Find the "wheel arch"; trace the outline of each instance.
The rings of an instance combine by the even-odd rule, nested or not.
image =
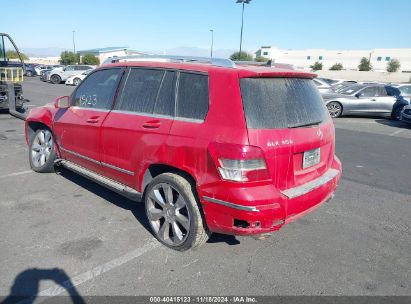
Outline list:
[[[195,189],[197,184],[195,179],[193,175],[187,171],[170,165],[158,163],[154,164],[150,164],[146,169],[144,172],[142,179],[141,186],[140,188],[143,195],[147,187],[154,178],[159,175],[165,173],[172,173],[177,174],[183,177],[189,181],[192,185],[196,191],[195,190],[195,195],[197,195],[197,190]]]

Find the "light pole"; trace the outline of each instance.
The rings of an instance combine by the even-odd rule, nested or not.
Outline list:
[[[75,40],[75,30],[73,30],[72,33],[73,46],[73,50],[74,54],[76,53]]]
[[[240,45],[239,60],[241,60],[242,44],[243,28],[244,12],[245,4],[248,4],[252,1],[250,0],[237,0],[236,3],[241,3],[242,5],[242,17],[241,28],[240,41]]]
[[[210,57],[213,58],[213,36],[214,30],[212,29],[210,29],[211,35],[211,46],[210,53]]]

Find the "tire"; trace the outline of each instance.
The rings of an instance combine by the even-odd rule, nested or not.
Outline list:
[[[401,112],[403,108],[403,106],[399,106],[397,107],[392,110],[391,117],[392,120],[396,120],[396,121],[400,120],[401,114]]]
[[[53,136],[49,129],[44,128],[37,130],[30,144],[29,159],[30,165],[33,171],[41,173],[45,173],[54,172],[54,162],[56,158],[55,147]]]
[[[342,113],[343,108],[341,104],[338,102],[337,102],[334,101],[327,104],[327,108],[331,117],[334,118],[340,117]]]
[[[81,80],[80,78],[74,78],[73,80],[73,84],[74,86],[78,86],[80,84]]]
[[[208,240],[209,236],[203,220],[195,193],[195,187],[186,179],[179,175],[171,173],[163,173],[154,178],[147,188],[144,197],[146,214],[152,231],[154,235],[161,243],[170,248],[179,251],[185,251],[189,249],[193,249],[202,245]]]
[[[32,77],[33,75],[32,71],[27,71],[26,74],[27,77]]]
[[[50,77],[50,81],[54,84],[58,84],[61,83],[62,80],[60,76],[55,74]]]

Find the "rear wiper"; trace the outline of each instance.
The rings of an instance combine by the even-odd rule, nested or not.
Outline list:
[[[295,128],[306,127],[315,125],[319,125],[322,121],[321,120],[319,121],[311,122],[307,123],[297,124],[292,125],[288,125],[288,128]]]

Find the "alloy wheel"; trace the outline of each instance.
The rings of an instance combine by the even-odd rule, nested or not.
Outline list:
[[[159,183],[152,188],[148,194],[146,206],[148,219],[152,227],[154,232],[159,239],[170,246],[179,246],[186,240],[190,230],[190,212],[187,207],[187,203],[183,196],[173,187],[169,184],[165,183]]]
[[[334,118],[336,118],[340,116],[342,111],[342,108],[340,104],[336,102],[332,102],[327,105],[327,108],[331,117]]]
[[[48,130],[42,130],[38,132],[33,141],[31,153],[32,164],[38,168],[44,166],[49,158],[51,154],[53,147],[53,140],[51,132]]]
[[[77,86],[80,84],[81,80],[79,78],[75,78],[73,81],[73,83],[76,87]]]

